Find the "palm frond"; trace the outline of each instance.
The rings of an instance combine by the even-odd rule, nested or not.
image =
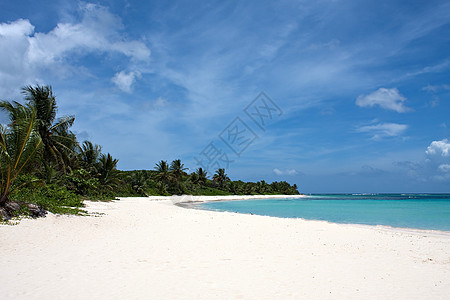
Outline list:
[[[73,124],[75,120],[75,116],[63,116],[65,117],[58,118],[56,123],[52,126],[50,128],[51,131],[54,131],[60,133],[60,134],[68,131],[69,129]]]

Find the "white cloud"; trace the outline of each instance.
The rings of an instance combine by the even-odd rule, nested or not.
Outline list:
[[[435,65],[425,67],[417,71],[408,73],[407,72],[406,77],[415,76],[423,74],[438,72],[439,72],[448,68],[450,64],[450,60],[446,60],[441,63],[439,63]]]
[[[446,157],[450,155],[450,144],[448,140],[446,139],[444,139],[440,141],[433,141],[428,147],[426,151],[426,154],[431,155],[436,155],[434,154],[440,155],[444,157]]]
[[[443,164],[438,167],[438,168],[440,171],[445,172],[445,173],[450,172],[450,164]]]
[[[281,170],[277,168],[274,168],[273,171],[275,174],[280,175],[297,175],[298,173],[298,171],[294,169],[289,169]]]
[[[28,54],[30,62],[39,63],[50,63],[59,60],[69,53],[76,52],[80,54],[88,52],[118,52],[124,55],[137,60],[147,60],[150,55],[150,50],[141,41],[126,41],[121,37],[120,32],[123,28],[120,18],[112,14],[104,7],[92,4],[86,4],[80,7],[83,14],[82,20],[78,23],[58,23],[56,27],[51,31],[47,33],[36,33],[34,36],[29,38],[30,46]]]
[[[50,32],[35,32],[35,27],[27,20],[21,19],[8,23],[0,23],[0,94],[7,97],[16,96],[20,87],[26,84],[42,82],[41,74],[55,74],[65,76],[71,75],[74,69],[80,70],[84,68],[79,63],[79,58],[90,54],[119,54],[127,57],[130,61],[122,60],[122,63],[128,63],[132,65],[137,61],[148,62],[150,57],[150,50],[143,41],[126,39],[122,33],[123,27],[120,18],[110,13],[108,9],[103,6],[83,3],[80,7],[81,18],[77,21],[62,23],[58,23]],[[72,60],[77,60],[77,64],[72,64]],[[135,74],[133,79],[137,79]]]
[[[406,162],[400,163],[397,165],[405,167],[408,171],[408,176],[424,182],[431,181],[443,182],[450,181],[450,164],[449,160],[450,156],[450,142],[446,139],[439,141],[433,141],[427,148],[425,152],[427,155],[423,161],[415,163],[413,162]]]
[[[450,85],[444,84],[442,85],[428,85],[422,88],[422,90],[429,92],[437,92],[443,90],[450,90]]]
[[[1,23],[0,26],[0,36],[7,37],[15,37],[25,35],[29,35],[33,33],[34,31],[34,26],[27,20],[21,19],[16,20],[18,21],[7,23]]]
[[[368,133],[373,134],[372,138],[376,140],[385,137],[391,137],[398,136],[404,133],[408,127],[409,126],[404,124],[390,123],[382,123],[375,125],[363,126],[357,129],[358,132],[364,132]]]
[[[28,54],[28,50],[30,45],[28,38],[34,31],[34,26],[27,20],[20,19],[10,23],[0,23],[0,92],[3,97],[7,98],[19,93],[16,91],[22,85],[31,79],[30,74],[34,73],[26,58]]]
[[[115,74],[113,78],[111,79],[114,84],[120,89],[125,92],[129,93],[131,92],[131,88],[136,79],[136,78],[140,78],[141,76],[140,72],[136,71],[132,71],[128,73],[124,72],[126,71],[122,71],[120,72]]]
[[[398,89],[394,88],[390,89],[383,88],[379,88],[378,90],[368,95],[359,95],[356,101],[356,105],[363,107],[372,107],[377,105],[385,109],[392,110],[396,111],[400,113],[406,112],[412,110],[404,105],[404,103],[407,99],[399,93]]]

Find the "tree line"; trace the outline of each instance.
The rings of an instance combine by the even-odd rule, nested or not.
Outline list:
[[[71,128],[75,121],[75,116],[67,116],[57,117],[58,106],[51,86],[25,86],[22,90],[25,100],[24,104],[14,101],[0,101],[0,109],[8,114],[9,120],[7,125],[0,125],[0,217],[6,220],[16,215],[27,214],[34,216],[44,215],[46,210],[58,213],[82,213],[83,200],[88,199],[94,200],[113,199],[118,196],[190,194],[199,195],[252,194],[298,194],[297,186],[284,181],[269,183],[262,181],[255,183],[251,182],[231,181],[224,169],[218,169],[211,178],[201,167],[189,174],[180,159],[173,160],[170,164],[164,160],[159,161],[153,170],[121,171],[117,169],[118,160],[109,153],[103,153],[101,146],[87,140],[80,143]]]
[[[256,182],[232,181],[228,176],[225,169],[219,168],[211,177],[202,167],[189,174],[180,159],[175,159],[170,164],[166,161],[162,160],[157,163],[154,170],[120,171],[124,178],[128,178],[134,191],[144,196],[155,195],[189,194],[196,195],[260,195],[281,194],[292,195],[299,194],[297,184],[291,185],[285,181],[268,183],[263,180]]]

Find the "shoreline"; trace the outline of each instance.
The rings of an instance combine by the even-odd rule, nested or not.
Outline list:
[[[169,198],[124,198],[110,202],[86,202],[86,208],[93,216],[50,215],[41,219],[25,219],[15,226],[0,226],[2,267],[0,275],[3,299],[100,299],[123,298],[181,299],[192,298],[212,299],[297,299],[301,298],[342,299],[369,299],[390,298],[401,299],[422,298],[445,299],[450,292],[450,237],[429,234],[413,234],[397,231],[387,231],[374,226],[366,227],[307,220],[270,217],[180,208]]]
[[[179,203],[194,202],[212,202],[217,201],[250,200],[268,199],[299,198],[307,198],[307,195],[234,195],[212,196],[204,196],[182,195],[176,196],[149,196],[148,198],[151,200],[171,200],[175,204]]]
[[[151,196],[151,200],[171,200],[174,205],[184,208],[210,211],[222,213],[228,211],[218,211],[199,208],[196,204],[202,203],[224,201],[258,200],[271,199],[298,198],[308,198],[308,195],[247,195],[243,196],[239,195],[225,196],[201,196],[184,195],[180,196]],[[305,221],[320,222],[339,225],[378,229],[389,231],[407,233],[407,234],[430,235],[450,237],[450,231],[430,229],[425,229],[405,227],[397,227],[379,224],[375,225],[354,223],[341,223],[324,220],[308,219],[298,217],[296,218],[290,218],[276,217],[267,215],[249,214],[236,212],[232,212],[244,215],[256,215],[274,218],[289,219],[297,219]],[[228,197],[225,200],[224,197]]]

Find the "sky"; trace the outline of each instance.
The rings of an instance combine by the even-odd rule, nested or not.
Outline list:
[[[169,1],[115,0],[94,2],[2,0],[0,4],[0,99],[23,101],[21,88],[26,85],[52,85],[59,107],[58,116],[75,115],[76,121],[72,129],[81,141],[88,139],[103,146],[103,151],[119,159],[118,167],[123,170],[153,169],[158,161],[180,159],[191,172],[200,167],[206,168],[211,176],[218,167],[224,167],[233,180],[287,181],[298,186],[302,193],[450,193],[450,1],[365,1],[347,0],[291,1]],[[0,122],[7,123],[6,115],[0,115]]]

